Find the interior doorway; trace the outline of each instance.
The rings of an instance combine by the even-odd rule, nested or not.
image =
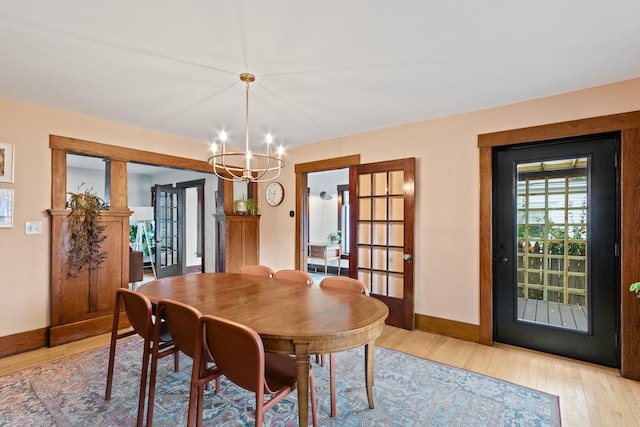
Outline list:
[[[349,266],[349,199],[348,195],[349,173],[349,168],[342,168],[333,170],[309,173],[308,177],[307,204],[308,208],[305,220],[308,224],[309,233],[308,250],[308,261],[307,268],[309,273],[317,274],[319,280],[322,276],[333,275],[347,275]]]
[[[413,330],[414,322],[414,267],[413,252],[415,213],[415,158],[365,164],[360,164],[359,156],[347,157],[296,165],[296,204],[300,217],[296,223],[296,247],[298,254],[295,269],[307,270],[310,225],[308,220],[309,204],[308,180],[310,173],[349,167],[349,276],[360,280],[370,289],[372,297],[380,299],[390,308],[387,324]]]

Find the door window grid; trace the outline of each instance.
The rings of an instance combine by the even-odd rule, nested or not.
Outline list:
[[[587,178],[586,171],[581,174],[560,177],[556,174],[551,177],[539,177],[525,178],[521,175],[518,182],[518,262],[517,277],[519,297],[587,307]]]
[[[402,257],[404,250],[403,232],[404,226],[403,218],[404,214],[404,206],[397,200],[403,200],[403,171],[393,171],[380,173],[364,174],[359,175],[358,214],[358,279],[367,285],[372,293],[397,298],[403,298],[402,278],[404,270],[404,264]]]
[[[160,229],[161,242],[160,247],[161,248],[160,259],[161,267],[175,264],[179,262],[178,255],[178,240],[179,236],[178,223],[178,198],[177,194],[160,192],[160,209],[158,213],[158,225]]]

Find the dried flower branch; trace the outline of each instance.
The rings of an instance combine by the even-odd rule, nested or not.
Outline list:
[[[69,204],[71,211],[69,218],[69,231],[70,235],[68,257],[68,277],[77,277],[86,264],[91,272],[99,268],[104,261],[108,255],[100,249],[107,235],[104,235],[105,227],[99,223],[102,209],[107,209],[107,204],[103,199],[91,192],[92,188],[81,192],[82,183],[78,188],[78,193],[70,193]]]

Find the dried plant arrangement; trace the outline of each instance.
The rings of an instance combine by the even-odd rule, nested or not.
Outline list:
[[[90,271],[98,269],[108,255],[100,249],[106,237],[104,233],[106,227],[99,223],[102,210],[107,208],[106,202],[89,189],[81,190],[85,183],[81,183],[76,194],[70,191],[68,205],[71,210],[69,217],[69,239],[68,262],[68,276],[73,278],[78,276],[85,264]]]

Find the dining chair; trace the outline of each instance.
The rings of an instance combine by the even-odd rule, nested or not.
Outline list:
[[[280,279],[294,281],[302,283],[305,283],[313,285],[313,278],[309,274],[305,272],[300,270],[295,270],[286,269],[275,272],[273,277],[276,279]]]
[[[112,394],[113,376],[115,357],[117,341],[124,338],[137,334],[144,338],[142,361],[142,369],[140,383],[138,406],[137,426],[142,426],[146,393],[149,364],[152,347],[157,346],[156,356],[152,362],[152,369],[154,373],[157,359],[174,354],[174,371],[179,372],[179,360],[177,350],[164,321],[159,320],[153,314],[151,301],[143,294],[123,288],[119,288],[116,293],[110,348],[105,395],[105,400],[109,400]],[[132,329],[120,333],[119,319],[123,306]],[[157,325],[158,333],[153,333]]]
[[[240,274],[250,274],[263,276],[273,278],[274,272],[270,267],[261,265],[247,265],[240,268]]]
[[[220,392],[220,375],[219,371],[213,362],[213,358],[208,351],[201,352],[197,366],[195,361],[197,348],[202,339],[202,333],[198,334],[198,322],[202,314],[196,309],[188,305],[175,301],[164,299],[158,302],[156,306],[156,317],[161,317],[165,320],[169,332],[173,338],[174,345],[181,352],[194,360],[193,369],[198,370],[203,386],[207,385],[212,380],[216,379],[216,393]],[[152,352],[152,360],[149,384],[149,400],[147,410],[147,427],[152,427],[156,378],[156,365],[153,360],[159,356],[159,346],[154,345]],[[157,326],[154,331],[154,337],[162,332]],[[202,402],[202,394],[199,401]]]
[[[339,289],[360,294],[369,295],[369,291],[365,284],[358,280],[349,277],[337,276],[330,276],[322,280],[319,285],[322,288],[328,288]],[[329,353],[330,390],[331,417],[336,417],[336,396],[335,373],[335,358],[333,353]],[[321,366],[324,366],[324,355],[321,355]]]
[[[198,325],[198,334],[205,337],[203,341],[199,341],[199,346],[194,364],[190,393],[202,396],[202,380],[196,367],[200,365],[202,357],[206,357],[208,351],[212,354],[220,373],[238,386],[255,393],[255,426],[263,426],[265,413],[297,388],[297,367],[295,358],[291,356],[265,352],[262,340],[256,331],[244,325],[225,319],[209,315],[205,315],[200,318]],[[314,375],[310,365],[309,380],[313,427],[317,426]],[[196,407],[194,397],[190,397],[189,419],[193,419],[192,412],[197,409],[197,426],[202,426],[202,403]],[[267,401],[264,395],[271,396]]]

